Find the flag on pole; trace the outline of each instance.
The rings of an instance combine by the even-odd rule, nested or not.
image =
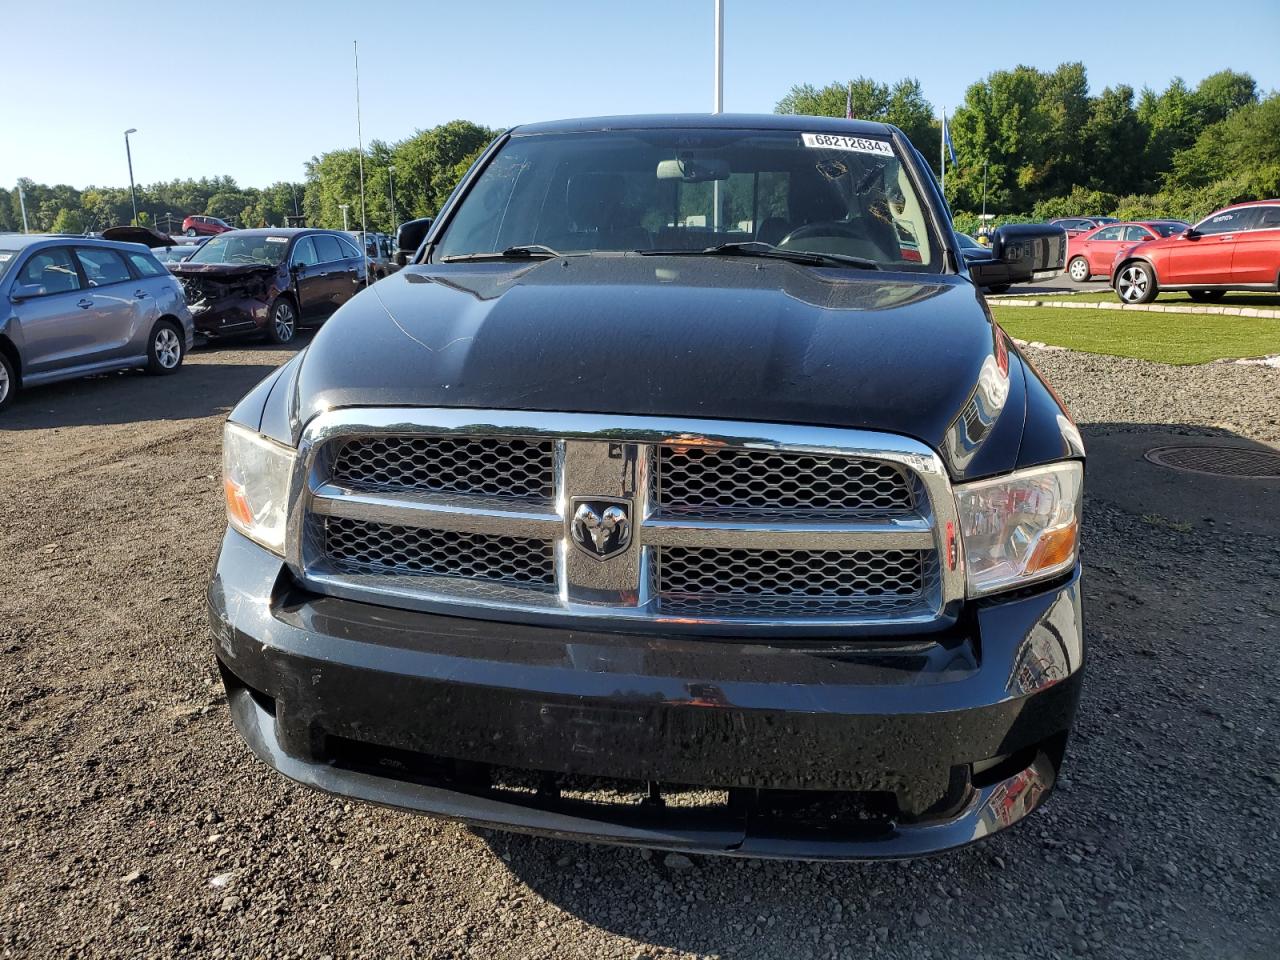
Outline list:
[[[956,154],[950,133],[945,111],[944,110],[942,126],[943,141],[949,154],[952,165],[956,165],[957,159]]]
[[[845,119],[853,119],[852,102],[852,82],[850,82],[848,86],[846,98],[846,108]]]

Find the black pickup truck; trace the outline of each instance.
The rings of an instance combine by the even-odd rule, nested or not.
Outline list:
[[[1049,387],[990,317],[979,288],[1061,269],[1066,239],[1055,227],[1015,227],[996,233],[991,260],[966,267],[930,168],[898,129],[880,124],[808,117],[715,115],[595,119],[521,126],[499,136],[461,181],[406,269],[358,294],[295,356],[234,408],[224,434],[229,525],[208,594],[214,643],[236,728],[256,755],[288,777],[336,794],[501,828],[686,851],[813,859],[907,857],[964,845],[1024,818],[1049,795],[1062,764],[1085,664],[1078,543],[1084,453],[1078,430]]]

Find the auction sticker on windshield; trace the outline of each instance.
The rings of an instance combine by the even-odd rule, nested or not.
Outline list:
[[[836,149],[891,157],[895,156],[889,142],[873,139],[829,134],[802,133],[804,147],[815,148]]]

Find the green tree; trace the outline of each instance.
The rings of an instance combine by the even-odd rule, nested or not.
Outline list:
[[[1043,193],[1045,147],[1050,130],[1050,122],[1039,105],[1044,76],[1034,68],[1019,66],[1012,70],[998,71],[968,88],[963,106],[957,109],[951,124],[951,134],[957,153],[957,168],[948,170],[947,189],[949,198],[957,208],[978,209],[982,201],[984,159],[988,162],[988,207],[1010,210],[1027,210]]]
[[[58,211],[49,230],[54,233],[67,233],[76,234],[85,232],[85,226],[83,216],[79,210],[65,207]]]
[[[1204,188],[1220,182],[1229,182],[1242,197],[1259,198],[1280,195],[1280,94],[1272,94],[1265,101],[1249,103],[1204,130],[1193,145],[1175,155],[1167,183],[1174,188]]]
[[[1145,148],[1147,135],[1134,107],[1134,92],[1131,86],[1121,85],[1114,88],[1109,87],[1090,102],[1090,115],[1082,134],[1087,161],[1084,165],[1084,185],[1095,190],[1107,190],[1117,193],[1131,193],[1140,190],[1144,183],[1144,172],[1140,164],[1135,164],[1134,157],[1141,157]]]
[[[1227,69],[1212,74],[1204,78],[1197,87],[1192,97],[1198,129],[1202,129],[1224,120],[1234,112],[1258,100],[1256,83],[1250,75]]]
[[[905,78],[890,86],[865,77],[860,77],[848,82],[833,82],[820,89],[809,83],[793,86],[775,106],[775,113],[817,116],[845,117],[847,95],[854,118],[889,123],[899,127],[917,148],[932,162],[938,155],[940,144],[940,124],[934,119],[934,108],[924,97],[920,82],[913,78]]]

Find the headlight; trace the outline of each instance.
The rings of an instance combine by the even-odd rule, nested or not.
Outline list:
[[[968,595],[979,596],[1049,578],[1071,569],[1077,556],[1083,470],[1080,462],[1065,462],[1016,472],[1008,476],[958,486],[955,493],[964,548]]]
[[[229,523],[236,530],[281,557],[284,549],[289,488],[294,462],[294,450],[229,421],[224,427],[223,476]]]

